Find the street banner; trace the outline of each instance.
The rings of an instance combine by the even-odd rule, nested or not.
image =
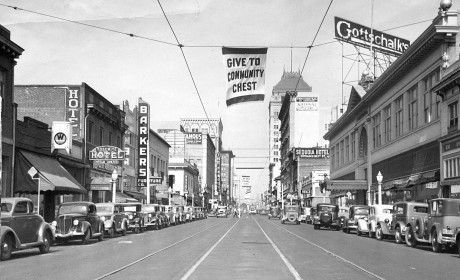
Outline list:
[[[258,101],[263,101],[265,94],[264,90],[265,84],[265,69],[267,48],[233,48],[223,47],[222,50],[226,74],[227,85],[226,96],[226,102],[227,106],[243,102]]]

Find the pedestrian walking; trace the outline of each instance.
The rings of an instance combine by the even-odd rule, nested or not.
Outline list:
[[[238,217],[238,212],[237,208],[234,208],[233,218]]]

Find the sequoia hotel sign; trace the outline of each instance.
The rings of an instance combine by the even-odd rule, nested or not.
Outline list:
[[[410,47],[410,41],[385,33],[376,30],[335,16],[335,35],[336,39],[350,43],[362,47],[370,47],[372,42],[373,48],[378,52],[399,56]]]
[[[148,144],[149,128],[149,104],[139,99],[138,108],[139,108],[138,131],[138,140],[139,138],[138,147],[138,170],[137,187],[148,187],[148,156],[149,148]]]

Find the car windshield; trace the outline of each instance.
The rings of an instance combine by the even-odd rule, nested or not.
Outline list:
[[[319,210],[322,211],[333,211],[335,207],[333,206],[321,206]]]
[[[61,205],[59,209],[59,214],[80,213],[85,214],[87,213],[87,206],[85,205],[80,205],[76,204],[78,205]]]
[[[126,212],[136,212],[136,206],[123,206],[123,211]]]
[[[297,207],[295,206],[286,206],[286,211],[297,211]]]
[[[12,208],[13,204],[12,206],[12,203],[1,203],[1,212],[11,212]]]
[[[152,212],[156,211],[155,206],[149,206],[145,205],[144,207],[143,205],[143,211],[148,212]]]
[[[113,212],[113,208],[112,206],[108,206],[96,205],[96,208],[98,212]]]
[[[355,210],[355,214],[360,215],[369,214],[369,209],[365,208],[356,208]]]

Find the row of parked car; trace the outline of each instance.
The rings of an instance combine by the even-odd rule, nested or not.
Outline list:
[[[84,201],[63,203],[59,206],[55,221],[48,223],[39,215],[35,212],[33,203],[29,198],[1,198],[1,260],[8,260],[11,256],[13,251],[38,247],[41,253],[47,253],[53,243],[66,243],[71,240],[77,240],[86,245],[91,238],[96,238],[101,242],[106,236],[111,238],[118,234],[125,236],[127,232],[140,233],[148,229],[159,229],[188,222],[207,218],[206,212],[203,207],[182,206],[175,206],[152,204],[130,203],[95,203]]]
[[[341,230],[345,233],[356,232],[357,236],[367,235],[378,240],[389,239],[394,239],[397,244],[404,243],[411,247],[415,247],[422,244],[431,245],[433,252],[440,252],[444,250],[452,253],[460,247],[460,199],[438,198],[429,201],[428,203],[412,202],[398,202],[392,205],[355,205],[348,207],[341,207],[332,204],[320,203],[315,207],[310,209],[306,216],[305,222],[313,225],[314,229],[327,228],[337,230]]]

